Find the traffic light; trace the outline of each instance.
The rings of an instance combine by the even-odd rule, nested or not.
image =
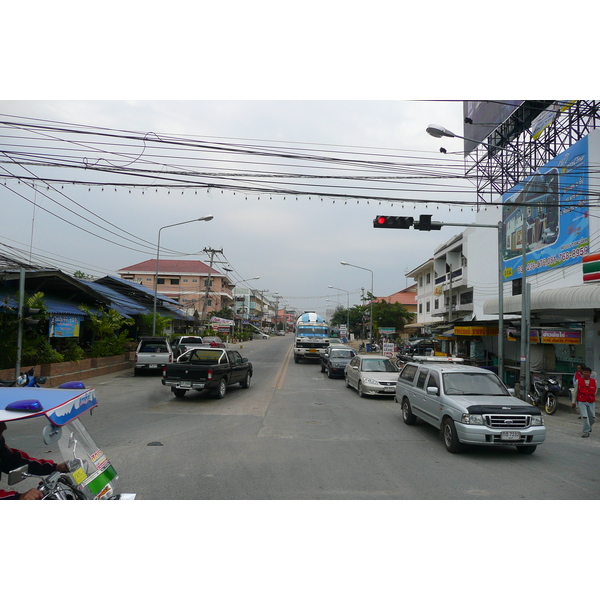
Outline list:
[[[373,227],[378,228],[409,229],[413,225],[414,221],[413,217],[396,216],[392,216],[378,215],[373,221]]]
[[[419,220],[414,224],[414,228],[424,231],[436,230],[440,230],[443,224],[439,223],[432,223],[432,215],[420,215]]]

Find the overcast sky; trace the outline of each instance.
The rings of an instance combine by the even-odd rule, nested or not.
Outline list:
[[[390,295],[412,283],[404,274],[432,256],[434,248],[457,230],[430,232],[373,229],[372,221],[376,214],[434,214],[434,220],[447,218],[451,211],[442,203],[459,199],[454,181],[441,179],[407,184],[402,192],[391,189],[372,193],[402,199],[430,197],[438,202],[425,207],[408,202],[404,205],[354,198],[345,200],[324,195],[244,194],[220,189],[198,190],[135,189],[73,185],[37,190],[10,179],[3,192],[2,204],[10,207],[11,218],[0,222],[0,242],[51,262],[68,272],[79,270],[95,275],[114,274],[117,270],[156,256],[154,249],[136,250],[114,244],[115,239],[57,205],[73,202],[155,247],[160,227],[211,214],[214,220],[168,228],[161,232],[162,257],[173,251],[207,261],[203,248],[220,248],[235,279],[261,278],[251,285],[283,296],[283,305],[324,312],[339,295],[327,285],[351,291],[351,305],[360,302],[360,288],[371,289],[371,273],[339,264],[342,260],[373,271],[375,296]],[[164,135],[184,135],[203,140],[263,144],[276,141],[293,148],[323,149],[341,159],[358,151],[370,161],[394,154],[394,164],[409,164],[409,176],[417,176],[416,165],[425,162],[428,168],[453,176],[461,162],[460,154],[440,154],[441,141],[424,132],[429,123],[440,123],[458,134],[462,133],[462,104],[458,102],[347,101],[4,101],[0,105],[3,120],[41,119],[56,122]],[[7,138],[14,131],[4,127],[2,149],[33,142]],[[57,175],[29,164],[27,171],[42,178]],[[461,140],[444,139],[443,144],[450,151],[460,152]],[[62,169],[60,177],[82,178],[81,170]],[[6,172],[26,174],[13,163],[5,164]],[[57,143],[48,152],[62,154]],[[107,174],[101,181],[115,181],[115,177]],[[195,165],[200,171],[215,165]],[[472,199],[472,184],[464,197]],[[341,300],[344,305],[348,296],[342,293]]]

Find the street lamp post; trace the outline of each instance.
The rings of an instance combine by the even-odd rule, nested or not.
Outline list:
[[[368,271],[371,273],[371,290],[370,313],[370,322],[371,320],[370,329],[370,342],[372,345],[373,339],[373,312],[374,290],[374,278],[373,271],[367,268],[361,267],[344,261],[340,261],[341,264],[345,266],[351,266],[360,269]]]
[[[154,287],[153,316],[153,325],[152,334],[156,336],[156,325],[157,303],[157,286],[159,266],[160,239],[162,230],[166,228],[177,226],[198,221],[209,221],[214,218],[211,214],[200,218],[178,223],[173,224],[161,227],[158,232],[157,249],[156,263]]]
[[[527,251],[526,236],[526,225],[525,212],[523,206],[522,235],[522,286],[521,293],[522,297],[521,312],[521,351],[520,374],[520,393],[523,400],[527,399],[530,382],[529,364],[530,344],[529,332],[530,322],[529,286],[526,282],[526,268],[527,264],[526,255]],[[454,137],[482,144],[487,147],[508,150],[501,147],[460,136],[441,126],[430,124],[426,130],[428,134],[436,138],[447,137]],[[499,296],[499,335],[503,334],[500,326],[502,309],[501,296]],[[503,287],[503,272],[501,259],[499,255],[500,282]],[[534,167],[523,159],[524,163],[533,174],[535,171]],[[501,221],[498,225],[500,244]],[[502,234],[502,244],[504,244],[504,238]],[[499,350],[500,348],[500,337],[499,339]]]
[[[350,311],[349,302],[349,291],[329,285],[328,284],[328,288],[333,289],[348,293],[347,294],[347,328],[346,326],[347,331],[347,335],[349,335],[349,309]]]

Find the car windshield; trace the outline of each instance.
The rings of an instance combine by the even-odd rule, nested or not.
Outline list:
[[[442,375],[443,380],[444,390],[447,395],[475,395],[498,396],[505,396],[510,395],[507,391],[501,384],[497,377],[491,373],[446,373]]]
[[[332,350],[330,354],[331,359],[332,358],[352,358],[354,355],[353,351],[349,350]]]
[[[362,371],[367,372],[397,372],[397,368],[387,359],[366,359],[362,361]]]

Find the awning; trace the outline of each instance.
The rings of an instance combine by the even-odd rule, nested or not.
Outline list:
[[[600,284],[588,284],[584,285],[547,290],[531,291],[530,311],[561,311],[561,313],[579,311],[593,311],[600,308]],[[504,297],[503,304],[503,314],[521,314],[522,295]],[[498,315],[498,298],[485,301],[483,309],[484,314]]]

